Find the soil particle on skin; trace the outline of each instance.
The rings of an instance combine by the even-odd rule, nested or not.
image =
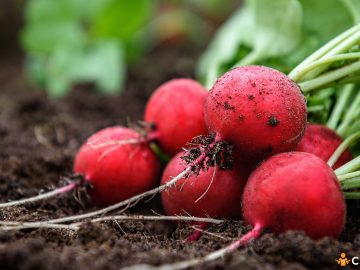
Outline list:
[[[249,100],[253,100],[255,98],[254,95],[250,94],[247,96]]]
[[[230,103],[226,101],[225,100],[224,105],[225,110],[228,110],[235,111],[235,107],[229,104]]]
[[[238,116],[240,117],[238,117],[241,122],[245,120],[245,116],[242,114],[240,115]]]
[[[273,126],[271,127],[275,127],[279,125],[280,123],[280,121],[273,115],[271,115],[268,120],[268,125]]]
[[[22,74],[21,58],[12,59],[0,58],[0,195],[1,201],[13,200],[38,194],[40,190],[48,190],[60,185],[61,177],[71,177],[73,158],[77,150],[87,137],[97,130],[110,125],[121,125],[141,120],[146,100],[157,86],[170,79],[178,77],[193,77],[194,61],[198,53],[188,48],[161,48],[142,60],[130,69],[127,85],[121,95],[108,97],[99,95],[88,87],[80,86],[69,96],[62,100],[48,100],[42,91],[35,91],[28,86]],[[77,269],[102,270],[116,270],[126,266],[137,264],[149,264],[158,265],[201,256],[227,245],[251,229],[240,220],[228,221],[218,225],[210,225],[207,229],[211,234],[204,233],[198,242],[187,244],[182,241],[193,231],[188,224],[177,226],[173,222],[147,221],[110,221],[99,224],[84,223],[78,231],[59,229],[30,229],[19,231],[0,231],[0,269],[9,270],[73,270]],[[315,242],[300,232],[288,232],[284,234],[276,235],[266,232],[257,240],[220,260],[197,267],[199,269],[340,269],[335,261],[343,251],[350,257],[360,255],[360,203],[351,200],[348,204],[348,215],[345,229],[339,240],[327,238]],[[50,200],[13,208],[0,210],[0,219],[8,221],[43,220],[88,212],[97,209],[86,196],[79,196],[75,193],[69,193]],[[126,214],[138,214],[151,215],[163,213],[159,196],[128,210]],[[184,61],[178,61],[180,57],[185,57]],[[244,120],[240,114],[239,121]]]

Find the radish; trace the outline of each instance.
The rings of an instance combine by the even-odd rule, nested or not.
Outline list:
[[[194,174],[189,175],[187,178],[183,178],[165,191],[161,193],[162,203],[165,211],[167,215],[174,215],[189,214],[193,216],[202,217],[210,216],[211,217],[223,217],[230,218],[239,216],[241,212],[241,208],[239,203],[243,189],[247,179],[247,175],[238,166],[231,170],[221,170],[216,166],[204,171],[200,171],[198,175]],[[181,157],[184,153],[180,153],[173,157],[166,167],[162,176],[161,185],[165,184],[170,181],[172,177],[177,175],[183,171],[187,166]]]
[[[334,131],[330,129],[323,125],[317,124],[308,124],[305,132],[304,136],[297,146],[296,151],[305,152],[313,154],[319,157],[325,161],[328,161],[331,156],[337,148],[342,142],[341,137]],[[351,152],[347,149],[340,157],[336,163],[334,164],[333,168],[336,169],[348,162],[352,159]]]
[[[128,128],[118,126],[103,129],[92,135],[80,149],[77,154],[74,163],[74,171],[83,174],[86,181],[88,181],[94,187],[88,192],[95,202],[101,205],[109,205],[126,199],[155,187],[160,170],[160,162],[148,145],[146,141],[142,143],[142,136],[136,132]]]
[[[284,74],[273,69],[262,66],[247,66],[236,68],[226,73],[216,81],[206,100],[205,111],[205,120],[210,132],[215,132],[217,141],[224,140],[234,145],[236,150],[242,157],[255,163],[267,157],[276,153],[294,150],[301,139],[305,129],[307,116],[305,98],[296,83],[291,80]]]
[[[167,82],[157,88],[147,103],[144,116],[145,121],[149,123],[154,127],[153,132],[153,136],[159,144],[161,149],[166,153],[173,156],[177,153],[194,137],[198,135],[208,134],[204,119],[204,107],[207,91],[200,84],[192,79],[182,79],[175,79]]]
[[[337,238],[340,234],[344,226],[346,211],[344,196],[341,191],[338,180],[334,172],[323,160],[316,156],[308,153],[300,152],[293,152],[279,154],[270,158],[258,167],[252,174],[249,179],[244,191],[243,202],[243,213],[245,221],[257,228],[268,228],[275,232],[283,232],[289,230],[302,230],[308,235],[314,239],[318,239],[327,236],[331,236]]]

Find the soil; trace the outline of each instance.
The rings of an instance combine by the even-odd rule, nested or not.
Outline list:
[[[77,149],[92,132],[109,125],[124,124],[141,120],[144,106],[148,97],[156,86],[169,79],[183,76],[194,77],[194,64],[198,53],[191,48],[177,47],[156,50],[129,69],[127,86],[121,95],[109,97],[100,96],[86,86],[79,87],[68,97],[62,100],[49,100],[44,93],[30,87],[23,76],[21,59],[17,57],[1,58],[0,72],[0,201],[13,200],[34,195],[41,190],[47,190],[60,185],[62,177],[71,175],[72,161]],[[19,231],[0,231],[0,269],[52,270],[69,269],[116,269],[135,264],[147,264],[158,265],[204,255],[227,244],[251,228],[238,220],[212,226],[207,230],[213,234],[204,234],[198,241],[191,243],[184,243],[184,239],[192,230],[188,227],[177,227],[170,222],[148,221],[129,221],[109,222],[101,224],[84,224],[78,232],[62,229],[30,229]],[[328,238],[317,241],[313,241],[300,232],[290,232],[279,235],[265,233],[251,244],[220,260],[196,267],[199,269],[341,269],[335,261],[343,251],[349,257],[360,256],[360,202],[353,201],[348,203],[348,215],[345,229],[339,240]],[[80,199],[71,193],[48,201],[0,211],[0,220],[45,220],[49,218],[87,212],[97,208],[84,196]],[[151,210],[162,213],[159,197],[148,202],[140,204],[127,212],[133,213],[153,214]],[[350,265],[343,269],[351,269]]]

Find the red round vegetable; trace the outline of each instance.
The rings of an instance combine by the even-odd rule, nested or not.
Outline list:
[[[179,152],[193,137],[204,134],[208,134],[204,119],[204,106],[207,92],[200,84],[193,80],[189,79],[175,79],[161,85],[154,93],[151,97],[146,106],[144,118],[146,122],[153,123],[155,126],[156,138],[162,150],[166,153],[172,156]]]
[[[308,153],[300,152],[292,152],[290,153],[281,153],[270,158],[258,167],[251,175],[244,190],[243,197],[243,214],[245,221],[257,228],[268,228],[277,233],[283,232],[289,230],[301,230],[314,239],[318,239],[327,236],[338,237],[343,229],[345,220],[346,210],[345,200],[336,176],[333,171],[323,160],[316,156]]]
[[[221,170],[217,167],[212,167],[205,171],[200,171],[198,175],[192,173],[188,178],[184,178],[178,181],[175,186],[161,193],[162,201],[165,211],[167,215],[179,215],[187,213],[194,216],[203,217],[209,216],[212,217],[225,217],[229,218],[241,215],[241,208],[239,203],[241,196],[247,177],[239,167],[232,170]],[[165,169],[162,177],[161,184],[164,184],[171,180],[171,178],[182,172],[187,166],[181,158],[182,153],[180,153],[172,158]]]
[[[89,181],[93,187],[89,192],[90,195],[95,202],[101,205],[109,205],[126,199],[150,189],[156,185],[160,170],[160,162],[156,156],[149,147],[148,143],[140,141],[141,135],[134,131],[128,128],[118,126],[103,129],[92,135],[80,149],[76,156],[74,164],[74,171],[83,174],[86,181]]]
[[[239,152],[243,159],[258,161],[276,153],[283,152],[295,149],[305,130],[307,116],[305,98],[297,84],[292,81],[284,74],[273,69],[261,66],[247,66],[234,69],[226,73],[216,81],[207,98],[205,108],[205,119],[209,129],[217,134],[218,140],[225,140],[235,145],[235,150]]]
[[[308,124],[305,132],[304,136],[297,146],[296,151],[305,152],[313,154],[319,157],[327,162],[337,148],[342,142],[342,138],[334,131],[330,129],[323,125],[317,124]],[[348,162],[352,160],[352,156],[350,151],[346,150],[340,157],[336,163],[334,164],[333,168],[336,169]]]

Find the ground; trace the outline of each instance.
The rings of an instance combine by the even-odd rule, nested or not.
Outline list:
[[[156,86],[169,79],[183,76],[194,77],[194,66],[198,53],[189,48],[160,48],[130,68],[125,91],[118,97],[102,97],[90,90],[91,86],[79,86],[72,95],[62,100],[49,101],[43,92],[34,90],[27,84],[22,72],[21,58],[16,57],[2,58],[0,66],[0,201],[13,200],[37,194],[41,189],[46,190],[59,185],[62,177],[70,176],[74,155],[81,144],[91,133],[103,127],[141,120],[144,107],[147,99]],[[94,225],[86,224],[77,232],[61,229],[34,229],[6,232],[0,230],[0,269],[49,269],[53,270],[68,269],[119,269],[125,266],[144,263],[157,265],[204,255],[226,245],[251,228],[238,220],[212,226],[207,230],[213,234],[204,234],[199,241],[189,244],[182,241],[191,230],[187,227],[178,227],[170,222],[148,221],[120,221]],[[360,204],[354,201],[348,203],[348,216],[346,226],[340,240],[326,238],[316,242],[310,239],[300,232],[290,232],[276,236],[267,232],[250,245],[220,260],[197,267],[196,269],[340,269],[335,260],[339,258],[341,252],[345,252],[347,257],[360,256]],[[59,198],[40,203],[0,211],[0,220],[45,220],[49,218],[87,212],[96,208],[84,196],[80,202],[72,193]],[[141,203],[128,213],[152,214],[151,210],[162,213],[159,198],[155,198],[149,202]]]

